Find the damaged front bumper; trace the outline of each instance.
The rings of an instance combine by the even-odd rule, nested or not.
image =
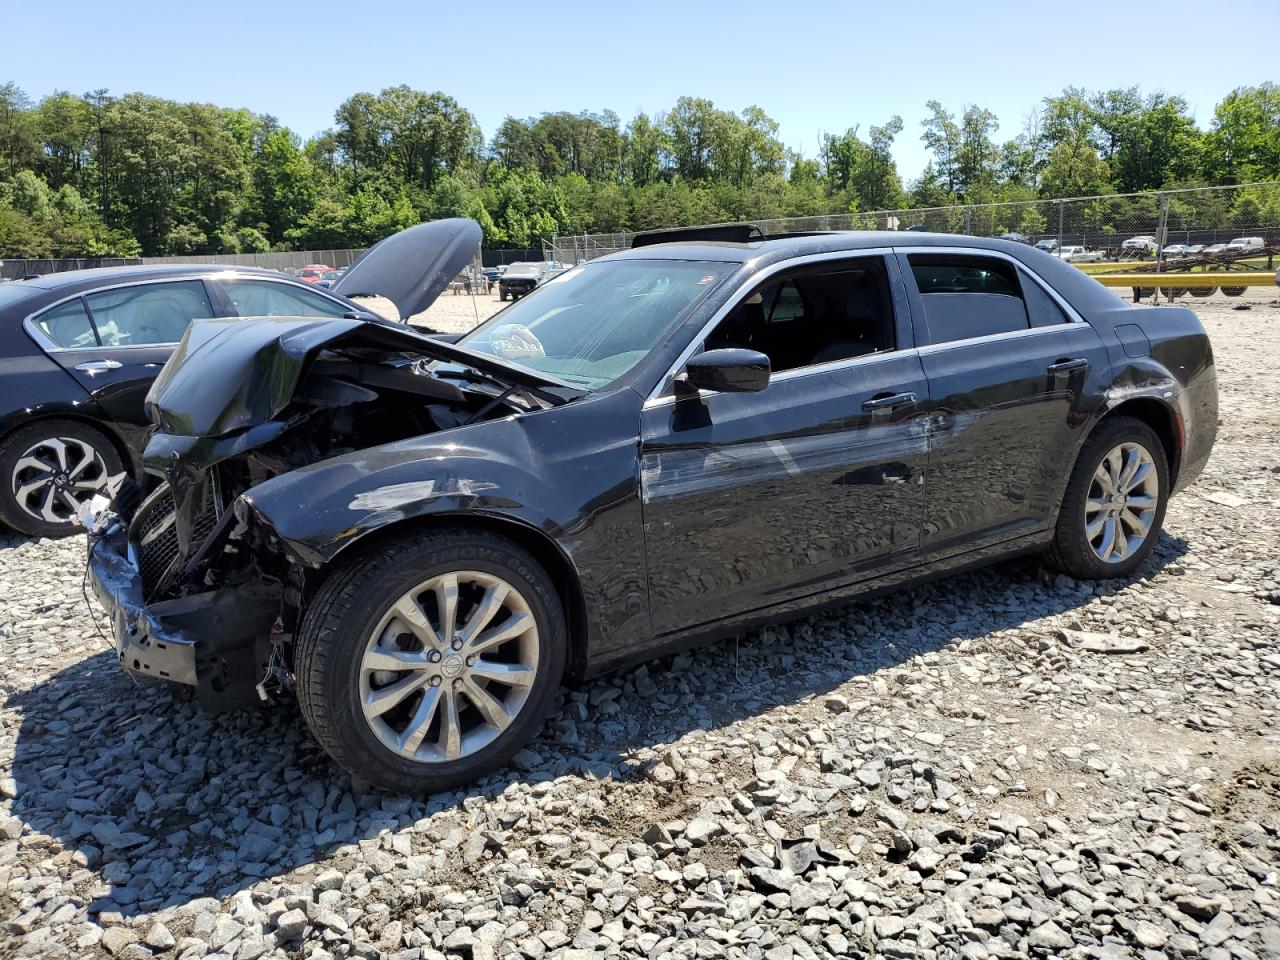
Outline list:
[[[281,596],[280,584],[270,581],[254,582],[185,595],[148,604],[144,598],[143,581],[129,545],[126,523],[114,514],[104,513],[85,517],[89,538],[88,576],[92,589],[110,617],[116,652],[121,665],[128,671],[195,687],[201,705],[212,714],[256,703],[261,699],[257,688],[269,669],[272,631],[279,615]]]

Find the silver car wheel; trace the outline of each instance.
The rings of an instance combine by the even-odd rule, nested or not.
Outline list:
[[[383,615],[366,642],[359,668],[359,701],[368,726],[382,744],[400,756],[421,763],[451,762],[473,754],[493,742],[512,722],[526,703],[537,675],[540,637],[530,604],[515,586],[498,576],[476,571],[456,571],[432,577],[403,594]]]
[[[1095,555],[1106,564],[1123,562],[1142,546],[1151,533],[1160,498],[1159,475],[1152,454],[1142,445],[1135,442],[1124,442],[1115,447],[1104,457],[1094,473],[1085,506],[1085,535]]]
[[[69,524],[82,503],[104,487],[108,478],[107,467],[100,453],[90,444],[83,440],[69,437],[50,437],[31,445],[15,463],[11,476],[11,489],[19,508],[35,519],[48,523]]]

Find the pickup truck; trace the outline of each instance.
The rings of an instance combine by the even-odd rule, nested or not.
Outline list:
[[[499,280],[499,293],[501,302],[509,298],[514,300],[530,292],[542,281],[545,271],[544,265],[539,262],[518,262],[510,264]]]

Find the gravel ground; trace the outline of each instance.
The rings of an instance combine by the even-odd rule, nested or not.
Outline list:
[[[81,594],[83,542],[0,539],[0,697],[0,956],[254,958],[688,958],[941,957],[1280,957],[1280,517],[1280,305],[1272,293],[1197,303],[1215,340],[1224,426],[1206,476],[1170,506],[1164,536],[1139,580],[1088,585],[1048,574],[1031,562],[1003,565],[749,635],[571,690],[540,738],[505,772],[463,791],[422,799],[372,792],[328,764],[290,708],[209,719],[152,683],[136,684],[119,671]]]

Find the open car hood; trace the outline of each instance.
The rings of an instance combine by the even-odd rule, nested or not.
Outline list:
[[[466,366],[502,383],[534,389],[556,388],[578,396],[582,391],[562,381],[444,341],[406,327],[353,318],[271,318],[194,320],[150,389],[146,403],[148,415],[164,434],[191,437],[223,437],[275,419],[292,401],[311,362],[324,350],[368,351],[385,358],[439,360]]]
[[[385,297],[394,303],[402,320],[425,311],[477,254],[482,238],[482,231],[478,223],[470,219],[452,218],[421,224],[401,231],[380,241],[362,254],[332,288],[333,292],[347,297],[369,295]]]

